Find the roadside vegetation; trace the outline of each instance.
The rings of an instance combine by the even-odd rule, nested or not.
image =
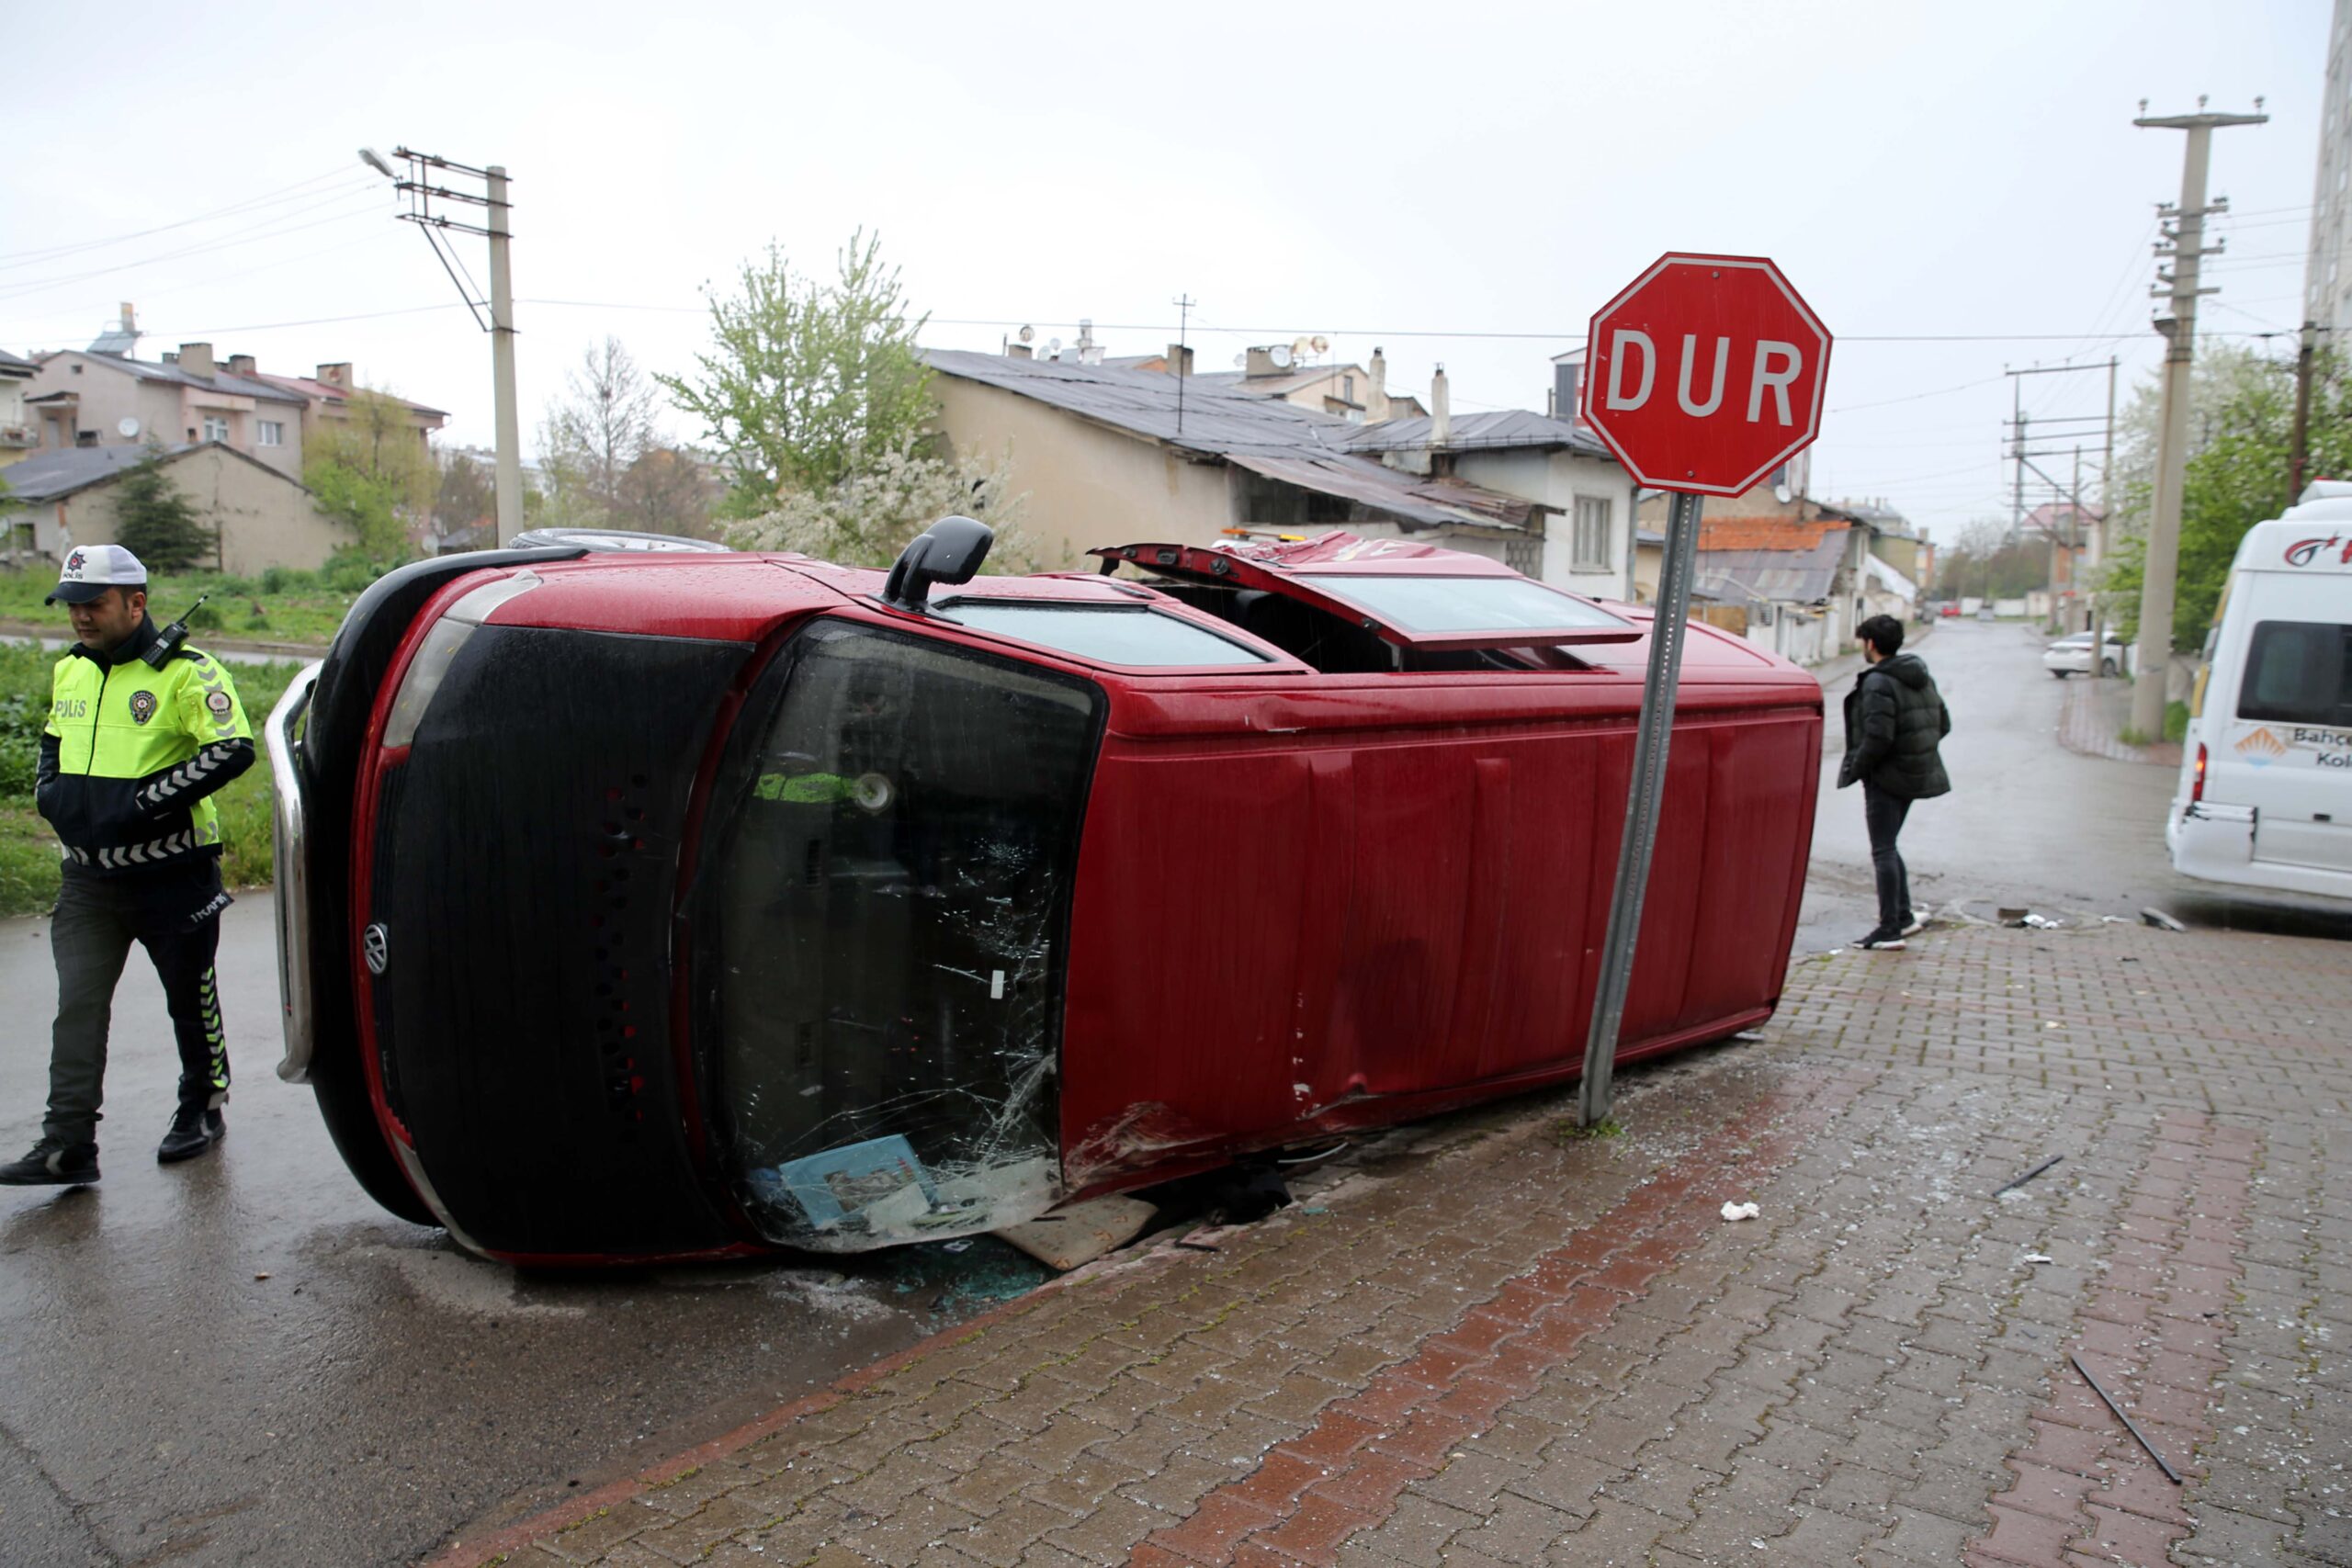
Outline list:
[[[356,597],[390,565],[354,556],[337,558],[315,572],[274,567],[253,578],[198,570],[152,576],[149,590],[149,613],[160,626],[186,615],[201,594],[210,598],[190,621],[192,631],[219,638],[309,646],[323,650]],[[0,572],[0,621],[41,629],[41,635],[63,637],[71,635],[62,608],[42,604],[58,581],[53,568]]]
[[[35,809],[34,794],[39,748],[50,702],[51,671],[60,653],[23,642],[0,643],[0,915],[42,914],[53,907],[59,886],[60,864],[56,837]],[[223,877],[232,888],[268,885],[272,878],[271,833],[272,795],[266,748],[252,768],[216,796],[223,825]],[[241,698],[256,730],[301,665],[292,660],[259,665],[240,664],[230,667]]]

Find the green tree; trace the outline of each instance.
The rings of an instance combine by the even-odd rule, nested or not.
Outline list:
[[[306,439],[305,479],[321,512],[352,529],[354,550],[377,562],[401,559],[410,553],[412,531],[432,513],[440,477],[424,433],[414,423],[406,405],[385,392],[361,388],[345,401],[342,419],[322,422],[319,431]]]
[[[181,492],[163,467],[161,448],[150,442],[145,456],[117,481],[115,541],[131,551],[153,573],[172,573],[188,570],[216,554],[217,536],[204,522],[194,503]]]
[[[728,529],[728,540],[738,548],[799,552],[841,565],[888,566],[915,536],[942,516],[959,513],[992,525],[998,535],[985,567],[993,571],[1021,571],[1035,566],[1033,547],[1018,526],[1024,496],[1008,491],[1008,465],[970,458],[952,460],[922,453],[910,437],[824,490],[788,491],[777,509]]]
[[[484,534],[494,538],[496,508],[493,474],[486,465],[462,453],[450,456],[443,469],[432,513],[435,533],[446,537],[482,525]]]
[[[786,493],[822,494],[917,438],[933,415],[916,339],[925,319],[910,317],[896,267],[882,262],[878,240],[859,231],[836,256],[835,276],[826,283],[795,274],[777,245],[740,269],[738,292],[726,297],[706,285],[714,342],[689,377],[657,376],[679,410],[699,420],[729,478],[728,514],[747,519],[767,513]]]
[[[2289,492],[2294,395],[2293,362],[2223,346],[2202,366],[2192,388],[2189,453],[2184,472],[2173,633],[2175,647],[2192,649],[2202,643],[2239,543],[2252,525],[2278,515],[2295,500]],[[2133,466],[2119,465],[2118,511],[2135,530],[2117,544],[2101,585],[2119,615],[2125,637],[2137,637],[2137,607],[2144,574],[2145,525],[2153,493],[2154,388],[2143,387],[2136,396],[2132,424],[2148,434],[2126,443]],[[2352,472],[2352,379],[2340,355],[2324,351],[2315,359],[2307,434],[2307,475]]]

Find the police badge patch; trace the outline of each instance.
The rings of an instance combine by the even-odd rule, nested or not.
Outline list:
[[[205,699],[208,707],[217,719],[226,721],[231,716],[233,705],[227,692],[216,689],[210,692]]]
[[[157,709],[157,698],[152,691],[142,689],[132,692],[130,700],[130,709],[135,723],[144,726],[152,719]]]

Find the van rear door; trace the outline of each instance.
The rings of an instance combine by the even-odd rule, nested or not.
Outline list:
[[[2222,798],[2256,807],[2252,859],[2258,862],[2352,874],[2352,626],[2336,619],[2282,618],[2257,620],[2251,628],[2233,718],[2223,735],[2230,786]],[[2275,605],[2285,614],[2318,611],[2316,604]]]

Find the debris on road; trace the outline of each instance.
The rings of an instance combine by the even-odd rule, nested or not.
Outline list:
[[[995,1233],[1018,1248],[1057,1271],[1069,1272],[1108,1253],[1136,1236],[1159,1213],[1156,1205],[1124,1196],[1108,1196],[1068,1205]]]
[[[2026,929],[2041,930],[2054,930],[2064,929],[2065,921],[2029,912],[2017,923]]]
[[[2052,1156],[2035,1166],[1996,1190],[1993,1195],[1996,1198],[2014,1189],[2019,1188],[2063,1160],[2064,1156],[2061,1154]]]
[[[1760,1213],[1760,1205],[1754,1201],[1742,1202],[1727,1201],[1721,1208],[1721,1215],[1727,1223],[1758,1218]]]
[[[2160,1467],[2175,1485],[2183,1485],[2184,1480],[2133,1421],[2111,1394],[2106,1390],[2076,1354],[2069,1352],[2069,1359],[2092,1388]]]
[[[2176,933],[2184,932],[2188,930],[2185,924],[2164,911],[2152,908],[2145,908],[2140,910],[2140,918],[2144,924]]]

